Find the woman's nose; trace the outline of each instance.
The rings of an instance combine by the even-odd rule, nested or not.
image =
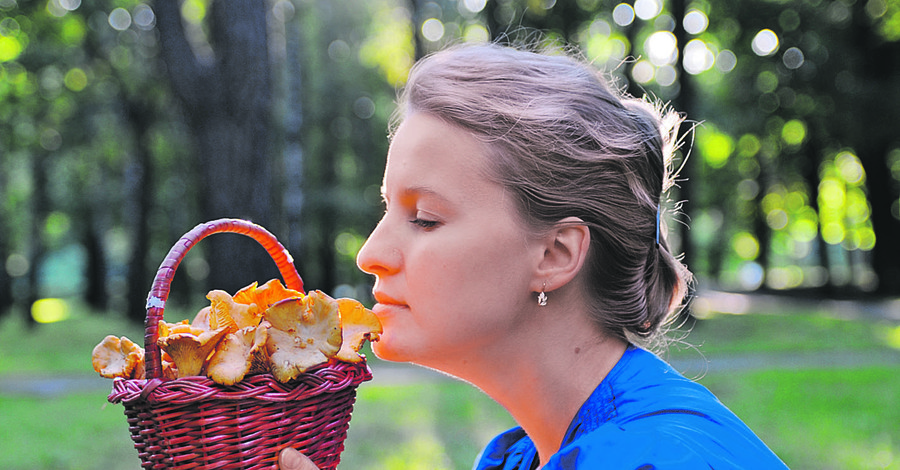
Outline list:
[[[358,253],[357,258],[357,266],[364,272],[375,275],[383,275],[392,273],[399,269],[400,259],[400,254],[398,249],[391,243],[390,232],[385,223],[385,219],[382,219],[372,232]]]

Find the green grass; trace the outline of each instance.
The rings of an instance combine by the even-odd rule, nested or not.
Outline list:
[[[889,344],[896,344],[897,325],[887,323],[838,320],[807,313],[781,316],[754,315],[720,316],[699,322],[687,337],[712,364],[719,358],[745,354],[770,355],[774,359],[822,353],[875,354],[879,361],[858,367],[825,366],[791,369],[754,368],[728,371],[712,370],[699,379],[754,430],[793,469],[900,469],[900,406],[900,360]],[[343,457],[343,469],[467,469],[488,438],[514,424],[497,404],[467,384],[441,379],[392,385],[377,381],[361,385]],[[137,469],[139,463],[130,442],[121,406],[105,404],[108,390],[101,385],[96,391],[40,396],[0,393],[0,469]],[[25,333],[20,319],[7,316],[0,321],[0,383],[23,375],[94,376],[89,360],[91,348],[108,333],[140,340],[142,329],[109,315],[91,315],[74,306],[70,320],[40,326],[35,332]],[[674,360],[700,358],[698,351],[675,344],[669,356]],[[381,363],[375,358],[371,363],[377,378]]]
[[[787,315],[718,315],[706,320],[700,320],[687,332],[680,330],[670,335],[676,338],[686,335],[685,344],[673,343],[669,349],[669,357],[681,357],[696,354],[693,347],[700,347],[704,354],[759,353],[789,353],[827,351],[856,351],[889,348],[891,331],[898,326],[886,321],[853,321],[806,313]]]
[[[730,375],[722,374],[700,380],[740,417],[793,469],[826,470],[900,468],[900,410],[897,399],[900,394],[900,363],[892,366],[876,366],[844,370],[819,369],[792,371],[768,370]]]
[[[22,396],[0,396],[0,468],[12,470],[63,469],[75,470],[112,469],[139,469],[139,462],[129,437],[127,425],[121,407],[107,404],[105,392],[82,393],[46,398]]]
[[[341,468],[352,469],[390,470],[410,469],[433,470],[471,468],[476,455],[494,435],[515,425],[507,413],[484,394],[468,384],[445,380],[434,383],[396,386],[361,386],[342,460]]]

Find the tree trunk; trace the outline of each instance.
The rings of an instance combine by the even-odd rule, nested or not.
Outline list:
[[[304,122],[305,108],[303,102],[303,58],[301,53],[304,43],[300,18],[305,11],[312,8],[314,4],[307,4],[296,18],[285,23],[285,34],[286,46],[283,77],[286,82],[283,86],[286,104],[282,121],[284,136],[282,163],[283,179],[282,198],[281,202],[284,212],[281,222],[285,230],[285,238],[282,242],[292,254],[299,255],[305,242],[304,235],[304,216],[305,194],[304,163],[305,155],[303,141],[302,126]],[[295,259],[295,266],[302,277],[306,276],[305,259],[301,256]]]
[[[126,317],[131,320],[142,323],[146,315],[146,299],[151,287],[151,272],[148,268],[147,254],[150,250],[150,234],[149,219],[153,204],[153,187],[155,183],[155,173],[150,150],[147,146],[146,132],[151,121],[150,108],[142,105],[136,98],[125,98],[126,113],[134,131],[136,140],[135,161],[129,165],[125,175],[126,187],[131,189],[126,205],[129,209],[126,214],[127,224],[131,230],[132,249],[127,271]]]
[[[852,143],[865,170],[868,197],[871,207],[871,220],[876,239],[876,243],[871,254],[872,268],[878,279],[877,294],[893,296],[900,294],[900,246],[897,242],[900,237],[900,221],[891,214],[891,204],[898,199],[896,184],[886,163],[888,153],[897,146],[897,124],[900,120],[900,114],[896,105],[900,96],[896,82],[900,74],[900,42],[887,42],[874,31],[863,8],[865,4],[855,5],[854,21],[848,38],[859,55],[859,67],[854,74],[858,83],[858,92],[845,97],[846,112],[841,113],[845,121],[837,123],[836,133],[844,133],[843,140]]]
[[[13,307],[14,302],[12,292],[12,280],[7,270],[6,265],[7,261],[12,253],[12,245],[9,241],[11,230],[8,223],[8,216],[5,212],[3,205],[0,205],[0,237],[0,319]],[[0,196],[5,198],[6,194],[0,193]],[[3,174],[0,178],[6,177]]]
[[[156,3],[161,54],[169,72],[172,87],[183,105],[194,142],[201,175],[200,208],[203,221],[226,217],[244,218],[267,227],[272,221],[271,163],[270,158],[271,90],[267,37],[267,2],[244,0],[213,2],[209,14],[210,45],[215,56],[212,63],[204,63],[195,56],[186,38],[178,3],[173,0],[162,0]],[[253,240],[238,235],[217,235],[205,241],[210,269],[209,286],[233,292],[255,280],[261,282],[278,275],[274,264]]]
[[[86,269],[87,281],[84,296],[86,303],[93,308],[101,311],[106,309],[108,296],[106,288],[106,262],[102,239],[97,226],[92,208],[88,208],[85,222],[84,237],[84,246],[87,253],[87,262]]]
[[[38,325],[32,314],[32,308],[36,301],[40,299],[41,294],[40,289],[41,285],[40,272],[46,257],[47,250],[44,241],[44,225],[50,207],[49,198],[46,193],[47,187],[46,161],[49,157],[47,153],[42,151],[36,151],[32,157],[32,168],[33,190],[31,204],[31,233],[32,239],[30,244],[29,261],[30,268],[28,272],[28,291],[23,312],[26,326],[31,330]]]

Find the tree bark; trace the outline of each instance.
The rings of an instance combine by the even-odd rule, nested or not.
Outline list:
[[[209,14],[209,42],[215,56],[211,63],[204,63],[196,56],[187,39],[178,4],[175,0],[161,0],[156,3],[157,24],[160,34],[160,50],[171,80],[172,89],[181,101],[194,142],[201,175],[200,208],[203,221],[227,217],[244,218],[267,227],[273,221],[272,206],[270,144],[271,109],[271,86],[267,37],[267,3],[256,0],[213,1]],[[210,271],[209,286],[233,292],[253,281],[263,282],[278,275],[274,265],[252,239],[234,235],[218,235],[207,240]]]
[[[14,303],[12,292],[12,280],[7,270],[6,265],[7,261],[12,253],[12,244],[8,241],[12,232],[8,222],[8,214],[5,213],[4,208],[0,205],[0,234],[4,234],[0,239],[0,319],[13,307]],[[5,197],[5,194],[0,193],[0,196]]]

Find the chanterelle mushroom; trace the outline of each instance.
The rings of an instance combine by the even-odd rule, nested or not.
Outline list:
[[[382,325],[373,312],[367,309],[358,301],[351,299],[337,299],[341,318],[342,338],[342,347],[334,357],[338,360],[355,363],[363,360],[363,356],[358,353],[365,340],[378,341],[382,332]]]
[[[120,377],[128,379],[138,379],[144,377],[144,350],[126,337],[118,338],[109,334],[92,350],[92,364],[95,371],[105,378],[111,378]]]
[[[301,298],[289,298],[276,303],[266,310],[264,317],[272,326],[268,333],[267,347],[270,357],[270,367],[272,375],[280,382],[288,382],[315,365],[325,363],[339,351],[342,343],[339,308],[336,301],[320,291],[313,291]]]
[[[257,287],[257,283],[255,282],[237,292],[233,297],[233,300],[238,303],[257,306],[253,309],[258,309],[257,315],[261,316],[267,308],[282,300],[289,298],[302,298],[304,294],[298,291],[286,288],[279,279],[272,279],[261,286]]]
[[[218,346],[209,361],[207,368],[207,374],[214,382],[224,385],[232,385],[242,380],[249,373],[266,371],[268,364],[268,354],[266,346],[268,335],[268,329],[272,326],[267,322],[262,322],[259,326],[243,328],[226,336]]]
[[[207,306],[198,311],[193,320],[191,321],[190,326],[201,330],[211,330],[210,323],[210,317],[211,307]]]
[[[232,333],[242,328],[259,325],[261,312],[257,312],[256,305],[249,305],[235,302],[231,295],[224,291],[220,290],[213,290],[208,293],[207,297],[211,303],[208,319],[211,329],[227,328],[228,333]]]
[[[223,327],[212,331],[204,331],[198,335],[190,332],[176,333],[165,336],[163,334],[163,321],[161,321],[159,336],[157,343],[173,360],[178,378],[190,376],[200,375],[207,359],[218,343],[227,333],[227,329]]]

